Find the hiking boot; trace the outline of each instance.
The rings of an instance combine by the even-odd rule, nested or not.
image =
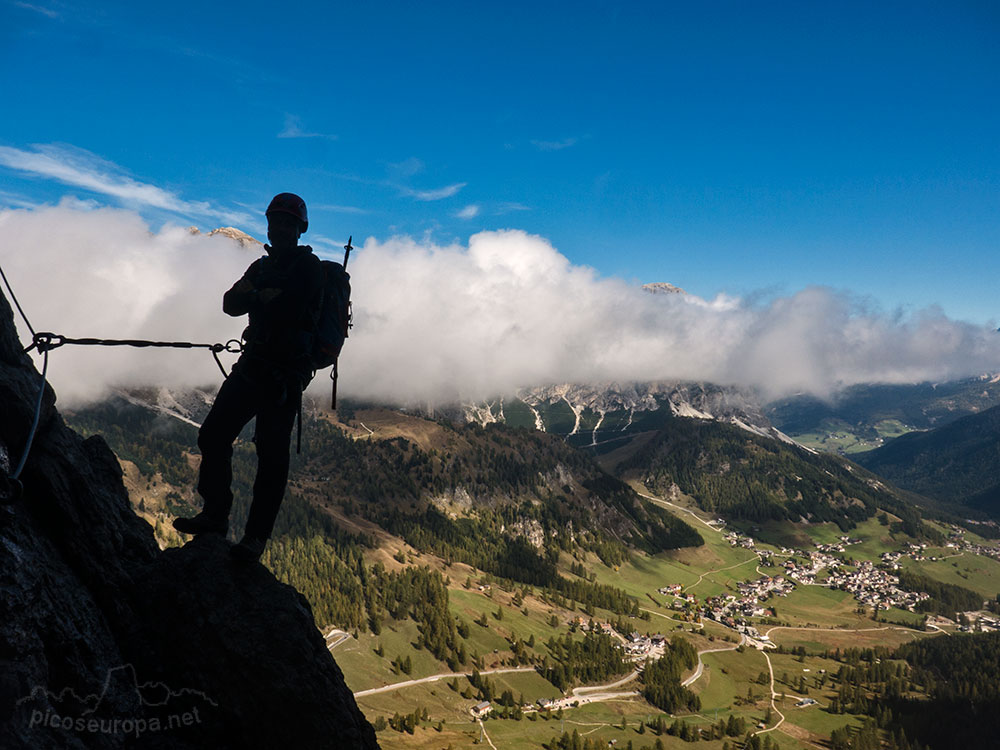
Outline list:
[[[233,558],[240,562],[247,563],[258,562],[264,550],[266,544],[266,540],[260,539],[254,537],[244,536],[241,541],[229,550]]]
[[[214,533],[225,535],[228,530],[228,520],[224,519],[218,519],[207,515],[203,511],[193,517],[189,518],[175,518],[172,525],[175,529],[183,533],[195,535],[206,533]]]

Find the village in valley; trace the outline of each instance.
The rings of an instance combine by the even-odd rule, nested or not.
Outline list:
[[[902,550],[882,553],[879,562],[850,559],[850,546],[861,544],[861,540],[843,534],[836,543],[818,543],[809,551],[784,547],[777,551],[759,547],[752,537],[736,531],[724,532],[724,539],[733,547],[740,547],[754,552],[760,560],[757,570],[762,577],[735,583],[736,593],[707,597],[701,601],[679,584],[670,584],[659,588],[656,593],[673,598],[672,606],[676,610],[688,612],[697,620],[705,617],[745,635],[749,644],[759,648],[774,647],[768,636],[760,634],[748,618],[776,618],[775,597],[786,597],[798,586],[821,586],[850,592],[861,607],[871,608],[875,613],[893,608],[917,613],[919,603],[929,599],[928,593],[902,590],[899,585],[900,560],[905,557],[918,561],[943,559],[927,554],[927,543],[907,543]],[[967,553],[1000,560],[1000,546],[988,546],[967,541],[962,529],[954,527],[945,546],[955,554]],[[964,613],[966,622],[957,625],[957,629],[963,631],[978,630],[984,632],[1000,628],[1000,617],[981,611]],[[783,573],[763,574],[759,565],[779,568]],[[933,628],[936,621],[956,624],[944,618],[928,618]],[[717,518],[711,523],[722,531],[725,522]]]
[[[726,529],[723,521],[715,520],[711,524],[719,530],[728,546],[749,550],[757,556],[756,579],[730,581],[726,593],[699,598],[680,583],[669,583],[658,588],[656,593],[667,598],[666,606],[675,619],[704,632],[705,620],[733,631],[732,646],[716,650],[728,650],[744,646],[773,653],[779,646],[769,637],[770,627],[779,624],[780,601],[801,587],[813,586],[850,592],[861,611],[882,612],[893,609],[919,613],[919,604],[930,598],[928,593],[902,590],[899,575],[904,557],[921,563],[964,554],[979,555],[1000,560],[1000,547],[967,542],[962,529],[953,528],[943,549],[951,553],[938,558],[925,543],[907,543],[899,550],[882,552],[877,560],[853,559],[850,549],[863,541],[844,534],[836,542],[816,543],[812,550],[759,544],[751,535]],[[635,669],[632,677],[642,672],[646,664],[663,656],[669,645],[669,637],[660,632],[619,631],[610,621],[598,621],[578,615],[566,622],[571,629],[598,632],[612,639]],[[523,714],[542,713],[549,715],[613,696],[636,696],[639,692],[622,687],[623,692],[588,695],[586,689],[543,698],[519,706]],[[941,616],[924,616],[922,630],[979,631],[1000,630],[1000,618],[985,610],[958,614],[955,621]],[[493,713],[493,703],[482,701],[468,708],[470,714],[479,722]],[[800,694],[791,705],[799,710],[822,704],[814,698]],[[701,673],[700,669],[683,684],[695,681]]]

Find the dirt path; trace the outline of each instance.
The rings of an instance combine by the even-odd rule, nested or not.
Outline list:
[[[803,626],[775,626],[766,631],[765,635],[769,637],[772,632],[776,630],[798,630],[824,632],[838,632],[842,633],[861,632],[867,632],[889,630],[898,630],[906,632],[917,633],[922,632],[912,629],[899,626],[887,626],[867,628],[826,628]]]
[[[477,719],[477,721],[480,726],[483,738],[485,739],[493,750],[498,750],[494,744],[485,729],[485,727],[481,719]]]
[[[743,566],[755,561],[759,561],[759,557],[755,554],[754,557],[733,565],[719,569],[703,572],[695,583],[683,587],[681,591],[691,589],[699,585],[706,576]]]
[[[778,710],[774,700],[776,694],[775,689],[775,684],[774,673],[772,663],[767,652],[762,650],[761,652],[765,657],[767,663],[770,676],[770,704],[772,709],[780,718],[778,722],[772,727],[759,731],[755,734],[760,734],[776,730],[785,720],[785,716]]]
[[[647,494],[636,490],[637,494],[654,502],[663,504],[682,512],[686,513],[690,515],[701,524],[715,532],[721,534],[720,530],[711,524],[707,522],[691,510],[687,509],[658,497]]]

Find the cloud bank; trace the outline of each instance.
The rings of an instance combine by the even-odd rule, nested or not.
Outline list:
[[[855,383],[939,381],[1000,370],[1000,337],[992,329],[951,320],[933,308],[908,316],[884,314],[843,293],[811,287],[760,306],[723,295],[710,301],[684,294],[652,294],[618,279],[599,277],[593,269],[574,265],[542,238],[512,230],[474,234],[466,245],[441,246],[413,238],[369,239],[351,259],[355,325],[341,360],[341,394],[400,403],[438,403],[508,394],[521,387],[561,382],[700,380],[758,388],[768,397],[803,391],[824,397]],[[226,317],[221,310],[221,297],[256,255],[224,236],[193,235],[175,226],[153,234],[137,213],[116,209],[85,210],[68,201],[59,206],[0,212],[0,237],[4,268],[35,328],[77,337],[180,339],[210,343],[239,337],[246,320]],[[157,384],[178,387],[219,383],[220,376],[208,352],[66,347],[51,354],[50,377],[62,400],[72,402],[98,397],[117,384]],[[319,397],[325,393],[329,383],[323,375],[313,383]]]
[[[146,206],[185,215],[204,216],[234,224],[252,221],[249,214],[219,209],[204,201],[188,201],[160,187],[138,181],[125,174],[121,167],[86,150],[65,144],[34,144],[33,152],[0,145],[0,165],[38,177],[54,179],[64,184],[78,187],[121,200],[127,204]]]

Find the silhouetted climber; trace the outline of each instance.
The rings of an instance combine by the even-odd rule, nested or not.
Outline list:
[[[268,255],[254,262],[223,298],[223,311],[230,316],[249,314],[249,325],[244,333],[245,348],[227,380],[223,384],[199,432],[198,443],[202,456],[197,490],[204,500],[202,512],[191,518],[176,518],[172,525],[183,533],[226,533],[233,500],[231,487],[233,442],[250,419],[256,416],[255,440],[258,463],[250,511],[242,540],[231,549],[233,556],[244,561],[257,561],[264,550],[284,495],[288,475],[291,430],[300,407],[302,392],[314,374],[310,353],[323,293],[323,273],[320,260],[308,246],[298,246],[299,237],[309,228],[305,203],[298,195],[282,193],[274,197],[266,211],[269,245],[264,245]]]

